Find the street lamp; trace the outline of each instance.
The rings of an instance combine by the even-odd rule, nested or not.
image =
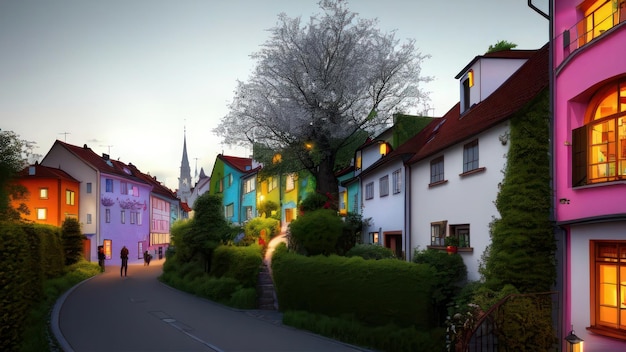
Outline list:
[[[583,352],[583,342],[584,340],[575,335],[574,331],[572,330],[569,335],[565,337],[566,345],[566,351],[571,352]]]

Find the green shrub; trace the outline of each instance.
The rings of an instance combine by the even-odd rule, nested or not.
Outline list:
[[[85,237],[82,233],[80,225],[77,219],[71,218],[67,218],[63,221],[62,228],[62,240],[65,257],[65,265],[71,265],[80,261],[83,256],[83,242]]]
[[[320,256],[308,257],[281,250],[274,254],[272,261],[272,271],[280,309],[285,310],[301,310],[331,316],[340,316],[344,314],[353,314],[358,320],[367,325],[395,324],[402,327],[413,326],[422,329],[430,329],[432,325],[431,298],[436,281],[433,269],[428,265],[422,265],[391,259],[386,259],[375,261],[363,259],[359,257],[347,258],[332,255],[328,257]],[[372,297],[389,297],[394,299],[381,299],[372,304]]]
[[[334,317],[302,311],[286,311],[283,316],[283,324],[311,331],[315,333],[351,344],[383,351],[443,351],[445,342],[443,328],[438,328],[428,331],[419,330],[414,327],[401,327],[391,324],[379,326],[366,326],[349,314],[338,317]]]
[[[256,288],[243,288],[239,287],[231,296],[230,301],[228,305],[235,308],[244,309],[253,309],[257,308],[257,297],[258,297]]]
[[[215,249],[210,275],[216,277],[227,277],[234,278],[245,287],[256,287],[259,271],[262,264],[261,247],[258,245],[253,245],[246,247],[222,245]]]
[[[346,254],[347,257],[352,257],[356,256],[360,257],[364,259],[373,259],[377,260],[382,259],[390,259],[395,258],[394,252],[390,249],[377,244],[358,244],[350,249]]]
[[[321,254],[326,255],[335,254],[338,240],[342,233],[344,225],[341,219],[334,210],[321,209],[305,213],[289,224],[289,227],[291,236],[291,240],[295,243],[295,247],[304,253],[311,256]]]

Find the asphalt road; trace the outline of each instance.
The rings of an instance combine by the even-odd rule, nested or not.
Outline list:
[[[282,325],[280,313],[272,311],[249,310],[237,310],[179,291],[161,283],[156,279],[162,271],[162,261],[153,260],[150,266],[129,265],[127,277],[119,277],[119,267],[107,267],[106,272],[78,285],[61,297],[54,308],[51,321],[53,332],[65,352],[120,351],[315,351],[364,351],[366,350],[307,332]]]

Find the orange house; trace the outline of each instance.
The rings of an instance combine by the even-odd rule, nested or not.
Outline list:
[[[28,191],[25,199],[13,200],[12,205],[17,208],[22,203],[26,204],[31,214],[26,215],[22,214],[23,218],[37,223],[57,226],[61,226],[66,217],[78,218],[79,200],[79,192],[80,182],[61,169],[54,168],[43,166],[38,164],[34,164],[23,169],[18,176],[17,182],[25,187]]]

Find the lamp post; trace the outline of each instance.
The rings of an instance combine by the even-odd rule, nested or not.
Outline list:
[[[574,330],[572,330],[569,335],[565,337],[566,345],[566,351],[569,352],[583,352],[583,342],[584,340],[575,335]]]

